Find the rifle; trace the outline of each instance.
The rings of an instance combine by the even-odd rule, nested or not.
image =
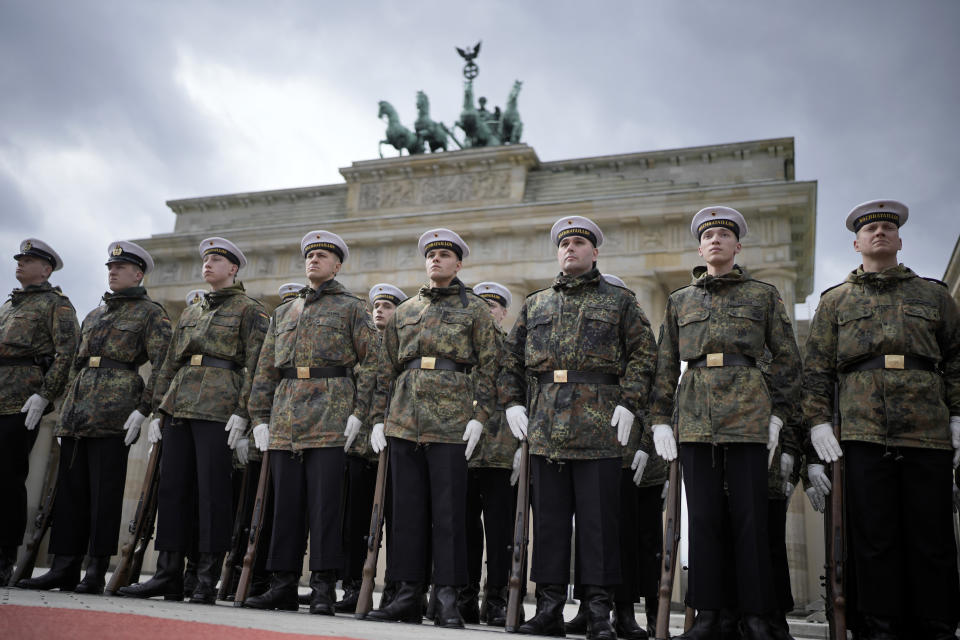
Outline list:
[[[826,580],[827,594],[827,612],[832,611],[832,616],[828,616],[831,640],[845,640],[847,636],[846,614],[845,573],[846,551],[845,541],[844,496],[845,495],[843,457],[832,463],[831,480],[833,485],[831,494],[829,523],[826,532],[828,537],[826,543],[827,576]],[[833,423],[834,435],[839,443],[841,438],[841,419],[839,407],[839,383],[835,381],[834,390]]]
[[[681,487],[679,457],[670,462],[668,479],[669,485],[666,501],[661,574],[659,582],[658,601],[658,608],[655,638],[659,640],[665,640],[669,639],[670,611],[675,574],[676,560],[681,535],[680,520]],[[679,443],[678,422],[675,414],[673,429],[675,441]]]
[[[128,531],[133,534],[131,540],[121,548],[119,562],[104,590],[105,595],[114,595],[117,590],[138,581],[144,555],[152,536],[156,517],[159,482],[159,463],[162,446],[162,439],[153,444],[148,460],[135,514],[128,526]],[[161,421],[161,431],[167,423],[167,416],[162,416]]]
[[[389,462],[388,451],[385,447],[379,454],[378,466],[371,514],[370,525],[366,539],[368,549],[362,572],[362,581],[355,612],[355,619],[363,619],[373,606],[372,597],[375,585],[375,580],[384,519],[384,510],[385,494]]]
[[[253,569],[260,537],[263,527],[266,506],[270,472],[269,465],[269,458],[270,450],[263,452],[257,491],[252,513],[247,542],[246,551],[243,558],[242,570],[234,598],[234,607],[241,607],[247,598],[253,575]]]
[[[249,471],[249,460],[242,471],[241,484],[231,541],[231,548],[222,571],[220,587],[217,598],[224,601],[229,599],[236,566],[242,565],[245,548],[246,500]]]
[[[34,530],[26,546],[26,554],[22,562],[17,568],[9,582],[9,586],[15,586],[19,580],[31,577],[34,569],[40,545],[47,532],[52,524],[52,512],[55,500],[57,487],[58,457],[59,448],[51,447],[51,454],[46,471],[45,488],[45,495],[42,499],[34,520]]]
[[[508,600],[505,630],[509,632],[515,632],[520,625],[523,593],[526,585],[525,573],[526,569],[526,556],[528,541],[529,488],[530,482],[529,441],[525,438],[521,443],[521,453],[518,484],[518,490],[515,514],[515,525],[512,548],[511,567],[508,583]]]

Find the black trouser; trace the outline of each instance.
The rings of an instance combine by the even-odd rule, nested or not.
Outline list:
[[[640,597],[656,599],[659,574],[659,557],[662,552],[663,523],[662,518],[662,485],[637,488],[633,481],[634,470],[621,469],[621,520],[620,533],[622,582],[615,590],[615,602],[637,602]]]
[[[346,473],[347,477],[345,510],[343,524],[343,536],[342,540],[344,559],[344,564],[341,576],[343,580],[361,579],[363,566],[367,555],[367,537],[369,530],[373,500],[376,486],[377,464],[359,456],[346,455]]]
[[[510,548],[512,544],[513,520],[515,513],[517,490],[510,483],[511,470],[496,468],[468,468],[466,515],[469,581],[478,585],[481,579],[484,536],[486,540],[487,572],[486,588],[498,589],[506,586],[511,564]]]
[[[388,555],[388,572],[394,581],[425,582],[430,578],[425,568],[429,560],[429,541],[432,537],[434,582],[439,585],[462,585],[468,582],[466,532],[466,496],[467,470],[464,444],[423,444],[391,437],[388,442],[392,488],[391,545]]]
[[[343,518],[342,508],[346,455],[342,447],[335,446],[292,452],[276,450],[270,452],[270,466],[274,497],[274,522],[267,567],[271,571],[301,571],[306,543],[306,531],[310,536],[310,550],[309,567],[310,571],[340,570],[343,564],[341,523]]]
[[[566,460],[561,463],[552,462],[541,456],[530,456],[533,512],[533,539],[534,545],[531,581],[545,584],[568,584],[570,577],[570,543],[575,515],[577,528],[576,552],[582,585],[611,586],[621,583],[619,524],[621,458],[582,460]]]
[[[746,614],[765,615],[775,610],[767,525],[768,519],[768,452],[764,444],[738,444],[720,445],[681,443],[680,455],[689,515],[689,576],[688,603],[696,609],[713,610],[729,607]],[[738,587],[735,593],[724,587],[732,577]]]
[[[234,515],[231,510],[232,498],[232,452],[227,445],[227,434],[224,430],[225,423],[192,419],[172,419],[163,430],[158,499],[157,532],[155,544],[157,550],[187,552],[192,543],[194,522],[197,523],[197,549],[202,553],[219,553],[229,551]]]
[[[111,556],[117,552],[128,454],[123,435],[102,438],[62,438],[58,469],[57,487],[49,549],[53,554],[82,556],[88,550],[90,556]]]
[[[789,504],[785,498],[770,498],[768,505],[768,529],[772,576],[774,587],[774,592],[777,609],[785,614],[793,610],[795,605],[791,590],[790,575],[786,545],[786,528],[787,512]]]
[[[38,434],[37,428],[28,431],[25,426],[26,412],[0,416],[0,514],[4,514],[0,521],[0,549],[14,549],[22,543],[26,527],[27,511],[27,492],[25,483],[29,470],[29,456]]]
[[[953,535],[951,500],[952,451],[915,448],[886,448],[882,445],[849,441],[843,443],[845,467],[848,533],[851,537],[855,554],[858,604],[861,613],[884,618],[912,618],[955,623],[960,615],[960,591],[958,587],[957,550]]]

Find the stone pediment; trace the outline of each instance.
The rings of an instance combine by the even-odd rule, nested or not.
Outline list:
[[[527,172],[539,166],[539,159],[532,148],[522,144],[503,147],[491,147],[433,154],[354,162],[351,166],[340,170],[347,184],[347,216],[362,216],[378,211],[402,212],[407,211],[425,212],[480,204],[491,205],[517,203],[523,201]]]

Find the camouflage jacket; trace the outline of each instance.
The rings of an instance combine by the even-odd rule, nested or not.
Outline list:
[[[557,459],[585,459],[618,458],[626,454],[617,440],[617,431],[610,423],[616,406],[621,405],[635,413],[644,412],[656,359],[656,346],[649,322],[630,291],[606,282],[595,269],[578,276],[559,275],[551,287],[532,293],[527,297],[507,340],[501,375],[500,393],[504,407],[527,404],[529,413],[528,435],[531,454]],[[620,384],[532,384],[528,399],[527,376],[561,369],[617,375]]]
[[[56,436],[101,437],[121,435],[126,418],[135,409],[145,416],[153,410],[153,389],[169,344],[172,330],[170,321],[163,307],[149,298],[144,287],[135,287],[115,293],[108,293],[103,296],[104,303],[89,313],[81,325],[81,343],[71,371],[71,381],[61,411]],[[146,386],[137,370],[106,368],[91,368],[87,366],[91,356],[100,356],[139,367],[149,360],[153,366]]]
[[[949,415],[960,415],[960,319],[956,305],[943,285],[919,277],[908,268],[900,265],[878,273],[865,273],[859,268],[850,274],[843,283],[823,293],[812,323],[805,351],[803,409],[808,428],[832,421],[834,380],[840,380],[841,439],[875,443],[893,446],[950,449]],[[918,356],[934,362],[940,371],[880,369],[842,373],[846,366],[869,357],[896,354]]]
[[[258,357],[268,324],[268,318],[260,302],[245,295],[242,282],[220,290],[208,293],[202,302],[188,306],[181,315],[173,334],[155,390],[155,402],[161,411],[174,417],[226,422],[233,413],[247,419],[247,402]],[[190,365],[190,356],[199,354],[232,361],[240,368],[234,369]]]
[[[359,457],[370,462],[378,463],[379,455],[375,453],[370,445],[370,436],[372,425],[369,420],[370,413],[364,422],[363,426],[348,451],[348,455]],[[382,340],[382,333],[371,324],[371,331],[375,334],[372,356],[374,369],[372,383],[366,391],[368,408],[372,409],[375,398],[377,368],[379,364],[379,357]],[[360,388],[357,393],[361,393]]]
[[[79,340],[79,329],[75,311],[68,298],[62,294],[60,288],[46,283],[14,289],[7,301],[0,305],[0,358],[32,358],[36,364],[28,365],[0,366],[0,415],[18,414],[29,396],[37,394],[50,401],[44,413],[53,411],[53,402],[64,390]]]
[[[655,453],[650,426],[642,415],[636,417],[628,445],[624,450],[622,469],[630,469],[637,450],[643,450],[649,457],[639,484],[640,488],[663,485],[668,480],[669,464],[665,460]]]
[[[790,321],[778,292],[774,286],[751,278],[738,266],[725,275],[712,276],[701,266],[694,268],[692,284],[672,292],[668,299],[659,341],[656,379],[651,397],[651,424],[670,424],[675,398],[678,408],[680,442],[721,443],[767,443],[770,415],[776,415],[786,422],[799,401],[801,363]],[[695,360],[710,353],[722,352],[752,357],[761,362],[767,353],[771,363],[767,367],[732,366],[688,368],[677,386],[681,361]]]
[[[503,406],[498,403],[484,427],[484,431],[473,455],[468,462],[468,468],[489,468],[512,469],[514,455],[519,445],[518,441],[513,435],[506,421]],[[497,329],[501,341],[506,337],[505,333],[501,328]]]
[[[352,414],[365,421],[369,408],[369,399],[376,368],[375,336],[370,326],[364,301],[350,293],[336,280],[332,279],[275,310],[260,355],[249,400],[249,411],[253,424],[270,423],[270,450],[297,451],[312,448],[343,446],[346,441],[344,431],[348,417]],[[282,377],[281,369],[292,367],[345,367],[351,375],[340,377],[299,379]],[[356,366],[356,383],[353,375]]]
[[[418,295],[402,302],[385,328],[381,348],[375,405],[369,423],[383,422],[388,392],[393,384],[384,435],[424,443],[433,442],[463,444],[462,436],[468,420],[475,419],[485,425],[495,408],[495,377],[497,373],[500,340],[494,320],[485,301],[456,279],[450,286],[439,288],[422,287]],[[405,369],[406,362],[424,356],[432,356],[472,365],[472,373],[445,370]]]

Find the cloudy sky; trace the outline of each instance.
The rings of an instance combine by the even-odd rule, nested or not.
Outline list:
[[[0,246],[12,255],[22,237],[35,236],[52,243],[68,265],[52,279],[72,298],[81,317],[96,305],[105,287],[104,253],[108,241],[172,231],[175,218],[163,202],[184,197],[342,182],[337,169],[375,156],[384,125],[376,118],[377,100],[389,99],[412,124],[416,90],[429,93],[434,118],[450,121],[460,111],[462,62],[453,49],[483,40],[477,91],[501,105],[514,78],[525,81],[520,103],[525,139],[544,161],[787,136],[796,138],[796,179],[819,181],[816,291],[838,282],[857,261],[842,220],[854,204],[877,197],[900,199],[912,208],[901,259],[924,276],[941,277],[960,230],[958,211],[960,84],[960,3],[953,1],[739,1],[523,2],[516,0],[366,2],[202,0],[0,0]],[[0,274],[0,288],[15,288],[13,261]],[[801,318],[816,305],[816,293],[797,309]]]

